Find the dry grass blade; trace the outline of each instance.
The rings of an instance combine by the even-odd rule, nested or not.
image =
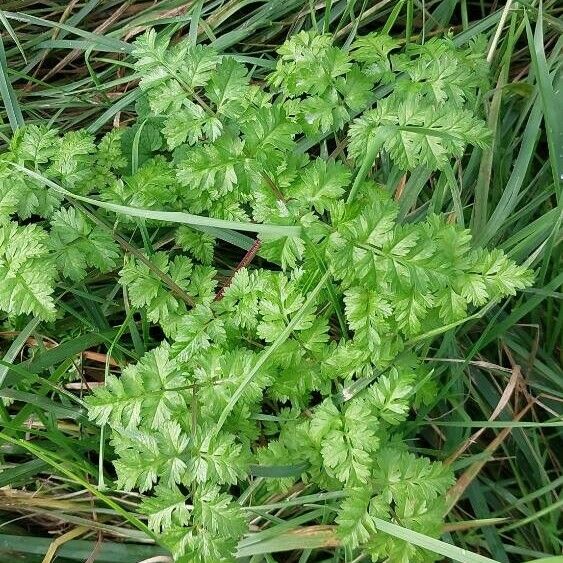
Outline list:
[[[495,420],[502,412],[507,405],[513,393],[517,386],[522,380],[522,376],[520,366],[516,365],[512,368],[512,374],[507,384],[497,405],[488,420],[491,421]],[[472,444],[475,444],[478,439],[486,430],[486,428],[482,428],[469,437],[457,450],[446,459],[445,463],[450,464],[460,457]]]
[[[471,465],[457,480],[455,484],[449,491],[447,497],[447,504],[446,513],[450,512],[457,503],[467,488],[476,477],[487,462],[488,459],[508,437],[512,431],[512,427],[507,427],[502,430],[489,445],[485,448],[483,452],[487,456],[482,461],[478,461]],[[532,401],[513,418],[513,422],[520,421],[526,413],[530,410],[534,403]]]
[[[69,531],[54,539],[46,553],[41,563],[51,563],[55,559],[57,552],[61,546],[68,542],[81,536],[88,531],[88,528],[79,526]]]

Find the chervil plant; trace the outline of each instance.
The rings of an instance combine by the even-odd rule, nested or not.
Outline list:
[[[404,48],[393,37],[375,33],[359,38],[346,50],[335,45],[332,36],[301,32],[279,48],[279,61],[264,85],[253,83],[248,68],[235,58],[185,40],[175,44],[151,31],[137,40],[133,54],[142,92],[135,125],[109,132],[98,142],[84,130],[63,134],[37,125],[20,128],[0,162],[0,308],[9,315],[32,314],[52,322],[65,284],[81,284],[90,270],[109,276],[116,272],[127,302],[149,322],[162,341],[118,376],[109,375],[87,400],[91,421],[110,426],[118,489],[144,492],[142,514],[177,561],[232,561],[239,541],[249,531],[250,495],[238,496],[251,480],[255,499],[297,490],[342,492],[323,517],[323,523],[336,523],[338,536],[350,561],[362,549],[375,561],[412,562],[436,560],[435,554],[377,530],[378,518],[430,536],[440,537],[446,491],[454,481],[450,467],[410,453],[403,428],[413,408],[432,399],[436,383],[421,358],[431,338],[462,322],[481,307],[532,284],[532,274],[499,251],[473,247],[470,232],[449,218],[430,214],[416,222],[400,222],[398,203],[381,183],[390,169],[407,175],[418,168],[449,173],[468,145],[486,146],[489,134],[478,114],[480,90],[488,83],[480,42],[459,50],[448,37]],[[217,237],[249,250],[231,276],[218,273]],[[232,229],[258,232],[257,241],[235,234]],[[142,241],[142,252],[127,241]],[[260,267],[252,265],[257,250]]]

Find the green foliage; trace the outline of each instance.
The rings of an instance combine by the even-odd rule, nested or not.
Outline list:
[[[51,221],[50,244],[53,250],[57,264],[62,274],[74,281],[80,281],[86,277],[87,268],[94,268],[104,273],[115,269],[119,255],[119,249],[110,234],[100,227],[91,224],[82,213],[72,208],[62,208],[54,213]]]
[[[164,321],[165,322],[186,312],[186,307],[179,297],[174,294],[158,274],[145,263],[129,257],[120,273],[120,282],[126,287],[132,304],[136,307],[140,308],[144,307],[150,320],[154,322]],[[166,252],[158,252],[150,258],[158,270],[169,277],[181,289],[187,289],[189,277],[192,271],[193,265],[190,259],[180,255],[170,260]]]
[[[156,430],[172,418],[174,412],[186,409],[189,403],[188,382],[176,362],[170,358],[170,351],[168,345],[163,345],[144,355],[138,364],[128,366],[119,378],[109,375],[105,386],[99,390],[90,402],[90,417],[100,424],[110,423],[113,427],[138,428],[141,422],[149,428]]]
[[[434,38],[421,46],[411,46],[403,53],[389,55],[399,47],[395,40],[385,35],[372,34],[357,39],[352,46],[352,56],[367,75],[385,82],[393,82],[394,88],[391,94],[378,102],[376,107],[364,113],[351,124],[349,152],[353,158],[361,159],[369,143],[381,144],[396,164],[403,170],[411,170],[420,165],[433,170],[445,168],[453,157],[460,158],[468,144],[482,147],[488,142],[489,134],[484,124],[473,111],[477,88],[487,85],[486,64],[481,56],[475,56],[470,49],[458,50],[449,38]]]
[[[36,225],[19,226],[17,223],[11,222],[0,226],[0,278],[2,282],[0,286],[0,308],[11,315],[30,314],[49,320],[55,317],[55,307],[52,295],[54,288],[55,268],[47,246],[47,233],[40,227]]]
[[[137,106],[138,122],[118,133],[111,132],[98,143],[86,132],[60,134],[45,127],[22,127],[0,161],[0,273],[0,308],[10,315],[35,314],[50,321],[56,315],[52,296],[60,276],[81,284],[90,269],[117,279],[144,332],[163,342],[95,389],[87,399],[90,420],[110,426],[118,487],[147,493],[142,510],[149,524],[178,561],[231,561],[240,538],[249,531],[246,514],[236,496],[256,465],[299,467],[291,476],[265,478],[256,490],[284,491],[297,479],[318,491],[344,490],[345,498],[334,506],[340,536],[347,551],[364,550],[376,561],[430,561],[432,554],[379,532],[373,518],[383,518],[431,536],[440,536],[444,494],[453,481],[450,469],[408,452],[402,427],[430,377],[421,360],[430,333],[469,316],[478,307],[531,285],[532,274],[499,251],[473,247],[470,231],[431,213],[412,223],[400,223],[398,206],[383,185],[363,176],[380,157],[397,172],[445,169],[463,156],[467,145],[485,146],[489,132],[475,111],[478,90],[485,82],[483,57],[474,50],[459,51],[449,39],[438,39],[398,52],[399,45],[384,34],[358,38],[348,51],[336,46],[331,35],[300,32],[279,49],[280,58],[264,89],[252,83],[246,65],[187,39],[174,44],[151,30],[136,40],[133,54],[143,96]],[[70,196],[64,205],[57,191],[17,171],[16,163],[74,192],[127,207],[188,212],[221,219],[298,227],[294,236],[263,235],[260,241],[261,268],[243,264],[224,274],[225,261],[216,259],[214,237],[187,227],[105,213],[95,224]],[[314,157],[299,151],[299,138],[340,131],[357,111],[361,115],[349,126],[344,154],[327,157],[327,145]],[[393,85],[388,96],[375,102],[373,91],[379,83]],[[143,249],[121,255],[114,238],[124,247],[141,240]],[[13,218],[38,217],[37,224],[20,226]],[[226,287],[218,294],[219,271]]]
[[[313,442],[320,448],[325,470],[328,475],[345,484],[349,482],[367,483],[371,475],[372,454],[378,450],[379,444],[379,439],[377,435],[378,419],[370,413],[369,405],[362,398],[355,398],[349,402],[342,413],[330,399],[325,400],[315,411],[311,419],[309,431]]]
[[[432,169],[442,169],[447,166],[452,157],[461,158],[467,144],[484,147],[489,137],[486,126],[469,111],[450,107],[425,106],[423,100],[413,95],[404,99],[398,99],[389,97],[379,103],[377,109],[367,111],[350,126],[351,141],[349,147],[350,155],[355,158],[361,158],[368,143],[375,141],[382,142],[385,149],[397,165],[404,170],[411,170],[418,166],[422,166]]]

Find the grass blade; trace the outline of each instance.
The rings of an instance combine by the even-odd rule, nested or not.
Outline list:
[[[498,561],[473,553],[442,541],[408,529],[393,523],[382,520],[378,518],[374,518],[377,529],[395,537],[406,541],[412,544],[429,550],[433,552],[461,563],[499,563]]]
[[[8,69],[5,51],[3,41],[0,35],[0,96],[2,97],[11,128],[15,131],[24,125],[24,121],[22,113],[14,91],[12,87],[8,73]]]
[[[11,164],[18,170],[72,200],[78,200],[117,213],[135,217],[189,225],[246,231],[275,236],[298,236],[301,232],[301,226],[287,226],[231,221],[195,215],[183,212],[158,211],[147,209],[124,206],[74,194],[41,175],[17,164]]]

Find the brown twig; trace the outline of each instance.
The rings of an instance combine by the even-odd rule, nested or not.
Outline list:
[[[234,276],[237,272],[243,268],[247,267],[252,261],[256,255],[259,250],[262,242],[258,239],[256,239],[253,244],[240,261],[235,268],[232,274],[228,279],[221,287],[217,293],[214,300],[217,301],[221,300],[223,298],[225,290],[230,284]]]

